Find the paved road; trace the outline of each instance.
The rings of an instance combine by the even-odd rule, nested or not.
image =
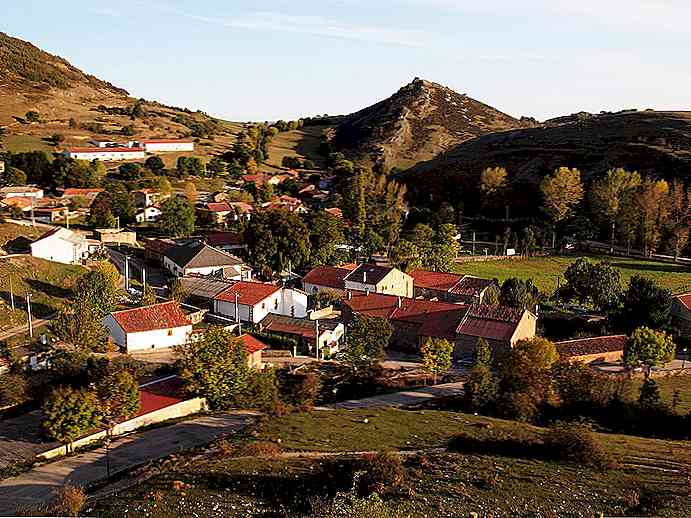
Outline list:
[[[249,412],[238,412],[212,416],[204,416],[165,427],[145,431],[116,439],[110,445],[110,462],[112,474],[123,472],[134,467],[179,451],[203,445],[230,432],[242,428],[257,414]],[[77,485],[83,486],[104,480],[106,476],[106,463],[105,448],[100,448],[41,466],[17,477],[0,481],[0,516],[11,515],[15,513],[18,506],[39,504],[50,500],[54,490],[67,482]]]
[[[323,409],[345,409],[366,408],[389,407],[405,406],[423,402],[438,397],[457,395],[463,392],[463,382],[455,382],[394,393],[380,395],[362,399],[346,401],[320,408]]]

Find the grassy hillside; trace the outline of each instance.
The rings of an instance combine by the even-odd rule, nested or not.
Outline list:
[[[401,176],[418,200],[449,201],[456,204],[459,190],[467,208],[479,208],[479,178],[483,168],[501,166],[507,168],[509,181],[514,188],[510,198],[514,214],[519,206],[526,212],[538,206],[535,187],[541,178],[562,166],[580,168],[585,180],[618,166],[654,176],[689,178],[691,174],[691,112],[661,112],[646,111],[596,115],[586,114],[558,119],[539,127],[488,134],[460,144],[437,158],[417,165]]]
[[[357,159],[366,162],[383,161],[388,167],[408,168],[422,161],[434,158],[441,152],[452,148],[460,143],[484,134],[522,127],[522,122],[489,106],[441,85],[416,78],[390,97],[373,105],[344,117],[333,133],[332,143],[338,148],[346,150]]]
[[[45,229],[35,227],[20,225],[9,222],[0,223],[0,249],[5,248],[8,243],[12,244],[12,242],[18,238],[24,238],[27,242],[37,238],[45,232]]]
[[[77,278],[85,272],[84,268],[74,265],[65,265],[27,256],[0,259],[0,331],[22,324],[27,322],[25,298],[27,292],[32,293],[32,315],[37,318],[45,317],[53,313],[64,305],[70,295],[70,290]],[[10,286],[10,279],[14,290],[16,307],[15,312],[11,311],[9,294]]]
[[[489,516],[558,516],[591,517],[597,514],[683,516],[691,513],[685,470],[691,465],[691,451],[686,443],[645,439],[626,436],[596,434],[596,440],[617,464],[613,469],[598,471],[583,465],[534,459],[517,448],[515,455],[461,454],[433,451],[406,457],[404,488],[384,497],[386,511],[380,516],[469,516],[470,511]],[[178,456],[160,464],[159,475],[133,488],[99,502],[95,510],[100,516],[159,517],[183,513],[193,507],[199,515],[234,516],[307,516],[317,499],[331,497],[335,491],[349,491],[350,485],[347,475],[351,461],[347,458],[232,458],[243,454],[242,444],[247,438],[226,441],[223,450]],[[258,439],[281,440],[285,450],[308,452],[313,456],[319,452],[336,452],[444,447],[449,437],[460,432],[482,439],[491,437],[534,438],[544,433],[543,429],[518,423],[451,412],[379,409],[323,411],[272,418],[261,429]],[[645,512],[640,505],[649,505],[656,504],[655,512]]]
[[[496,278],[502,281],[510,277],[516,277],[524,280],[531,278],[541,290],[548,293],[557,288],[557,277],[561,275],[563,281],[563,274],[567,267],[577,259],[577,257],[554,257],[538,257],[510,260],[458,263],[454,266],[456,272],[490,278]],[[652,279],[661,286],[670,289],[673,293],[677,293],[691,290],[691,267],[681,265],[621,257],[587,256],[592,261],[599,261],[606,260],[621,271],[622,282],[626,282],[634,275],[641,275]]]

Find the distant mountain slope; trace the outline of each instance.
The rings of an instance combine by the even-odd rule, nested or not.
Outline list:
[[[605,113],[598,115],[582,113],[550,120],[541,127],[485,135],[459,145],[437,158],[418,165],[400,175],[412,191],[423,199],[443,199],[448,192],[458,192],[458,188],[476,194],[480,173],[485,167],[502,166],[507,168],[511,182],[534,187],[542,177],[560,166],[578,167],[587,179],[614,167],[623,167],[646,174],[691,179],[691,112],[628,111],[619,113]]]
[[[6,129],[5,147],[11,150],[39,149],[56,150],[48,141],[51,135],[59,134],[65,139],[61,146],[84,145],[91,139],[120,140],[131,138],[168,138],[193,137],[199,139],[196,154],[207,155],[224,149],[233,142],[240,126],[215,119],[202,112],[167,106],[157,102],[139,100],[130,97],[127,91],[79,70],[63,58],[48,53],[25,41],[0,33],[0,125]],[[39,112],[40,120],[36,122],[25,121],[25,114],[29,111]],[[141,109],[134,117],[132,111],[136,103]]]
[[[347,150],[358,159],[371,162],[382,161],[389,167],[407,168],[421,161],[430,159],[460,143],[487,133],[507,130],[522,127],[522,122],[489,106],[441,85],[416,78],[387,99],[345,117],[333,132],[332,142],[336,148]]]

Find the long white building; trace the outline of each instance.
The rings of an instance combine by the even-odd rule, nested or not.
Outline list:
[[[147,153],[165,152],[194,151],[194,142],[191,140],[165,139],[157,139],[155,140],[146,140],[135,143],[137,144],[145,149]]]
[[[143,159],[146,158],[146,153],[144,148],[140,147],[78,147],[74,148],[69,148],[63,152],[65,157],[81,160],[93,160],[97,159],[103,161],[113,161]]]

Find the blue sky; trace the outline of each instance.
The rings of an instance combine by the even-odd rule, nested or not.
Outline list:
[[[386,97],[416,76],[441,83],[516,116],[532,116],[542,119],[580,111],[616,110],[625,108],[690,109],[691,103],[691,3],[686,0],[395,0],[264,0],[257,2],[234,0],[122,0],[103,2],[96,0],[2,0],[1,30],[60,55],[87,72],[130,90],[132,95],[205,111],[232,120],[270,120],[326,113],[349,113]]]

